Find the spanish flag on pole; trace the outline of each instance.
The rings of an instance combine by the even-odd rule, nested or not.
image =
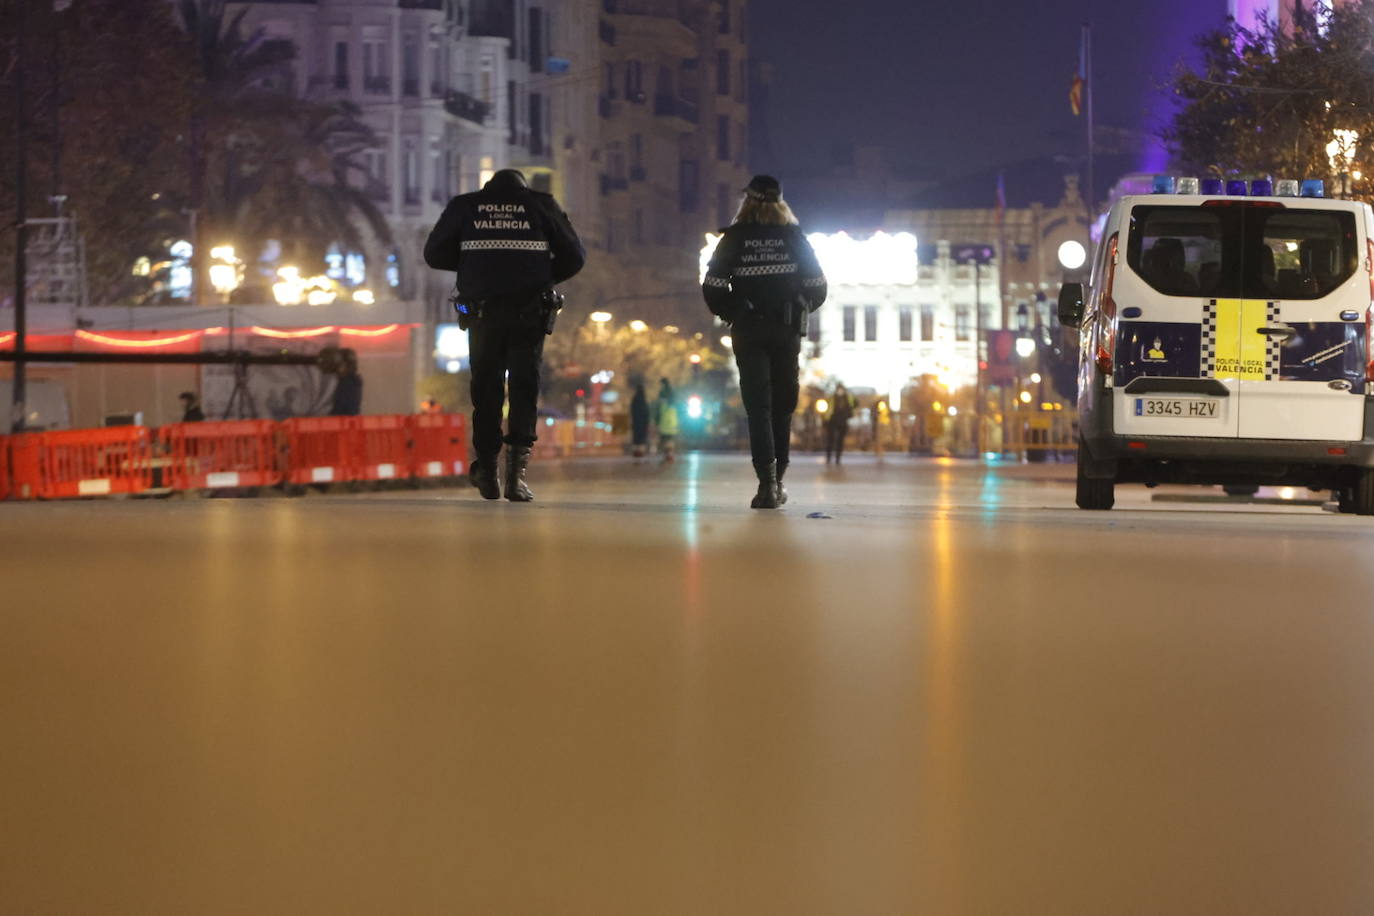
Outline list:
[[[1080,52],[1078,66],[1072,80],[1068,96],[1073,115],[1078,117],[1082,114],[1084,98],[1086,87],[1086,61],[1087,57],[1086,46],[1086,27],[1085,33],[1080,43]]]

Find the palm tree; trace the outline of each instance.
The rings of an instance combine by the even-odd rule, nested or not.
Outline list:
[[[302,256],[321,256],[331,243],[362,248],[364,225],[383,243],[390,243],[390,229],[372,200],[349,179],[364,174],[360,153],[379,144],[374,132],[360,120],[358,109],[348,104],[321,104],[298,98],[276,86],[297,55],[293,42],[244,33],[244,9],[226,20],[226,0],[179,0],[180,19],[193,47],[200,85],[189,129],[189,209],[192,214],[194,300],[198,302],[206,274],[203,239],[232,239],[244,245],[260,245],[270,238],[280,239],[284,250]]]

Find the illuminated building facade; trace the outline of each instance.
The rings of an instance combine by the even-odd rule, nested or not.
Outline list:
[[[1345,5],[1350,0],[1228,0],[1228,14],[1244,27],[1254,29],[1263,21],[1276,22],[1285,29],[1290,25],[1294,9],[1300,3],[1307,9],[1331,8]]]
[[[840,381],[853,391],[868,389],[899,404],[903,390],[925,375],[934,376],[943,387],[952,391],[975,386],[977,379],[976,356],[979,327],[985,332],[1002,328],[997,299],[1000,271],[995,258],[982,263],[958,257],[948,241],[936,242],[932,257],[923,259],[915,235],[878,235],[859,241],[842,234],[810,237],[830,281],[828,302],[813,316],[804,352],[807,382],[825,387]]]

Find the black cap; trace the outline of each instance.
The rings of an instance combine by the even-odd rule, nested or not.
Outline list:
[[[744,190],[751,198],[767,202],[778,202],[782,196],[782,185],[775,177],[767,175],[755,175]]]
[[[178,397],[179,399],[196,400],[196,395],[192,392],[186,391],[181,393]]]

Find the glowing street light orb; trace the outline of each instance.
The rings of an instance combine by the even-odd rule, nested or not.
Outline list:
[[[305,301],[305,293],[306,285],[300,276],[298,267],[286,266],[278,269],[277,273],[279,280],[273,284],[272,289],[274,298],[278,304],[284,306],[300,304]]]
[[[216,263],[209,267],[209,275],[210,283],[218,293],[226,296],[239,287],[238,268],[232,264]]]
[[[703,402],[700,396],[694,395],[688,398],[687,410],[688,416],[693,419],[700,419],[703,414]]]
[[[827,399],[821,398],[816,401],[815,404],[816,412],[822,414],[827,413],[829,406]]]
[[[948,416],[953,417],[957,417],[959,413],[958,407],[953,406],[948,407]]]
[[[1029,404],[1034,399],[1029,391],[1022,391],[1019,396],[1019,398],[1022,403]]]
[[[1016,338],[1015,347],[1017,355],[1022,358],[1028,358],[1033,355],[1036,349],[1036,344],[1033,338],[1026,337]]]
[[[723,346],[728,349],[733,347],[733,340],[732,336],[728,335],[723,335],[720,340],[722,345]]]
[[[701,355],[697,353],[694,353],[689,356],[689,362],[694,365],[699,365],[702,361]]]
[[[594,311],[589,316],[589,320],[595,323],[602,324],[606,323],[612,320],[613,317],[611,313],[604,311]]]
[[[1065,270],[1078,270],[1086,263],[1087,253],[1084,245],[1075,240],[1068,240],[1060,245],[1057,254],[1059,262]]]
[[[680,327],[673,325],[667,325],[662,329],[666,332],[672,334],[676,334],[680,332]]]
[[[1042,380],[1042,377],[1040,373],[1036,372],[1030,376],[1030,381],[1035,384],[1039,384]]]
[[[639,319],[635,319],[628,323],[631,330],[637,333],[641,333],[647,331],[648,327],[647,323]]]
[[[364,288],[353,291],[352,298],[354,302],[364,305],[371,305],[375,303],[375,295],[371,290]]]

